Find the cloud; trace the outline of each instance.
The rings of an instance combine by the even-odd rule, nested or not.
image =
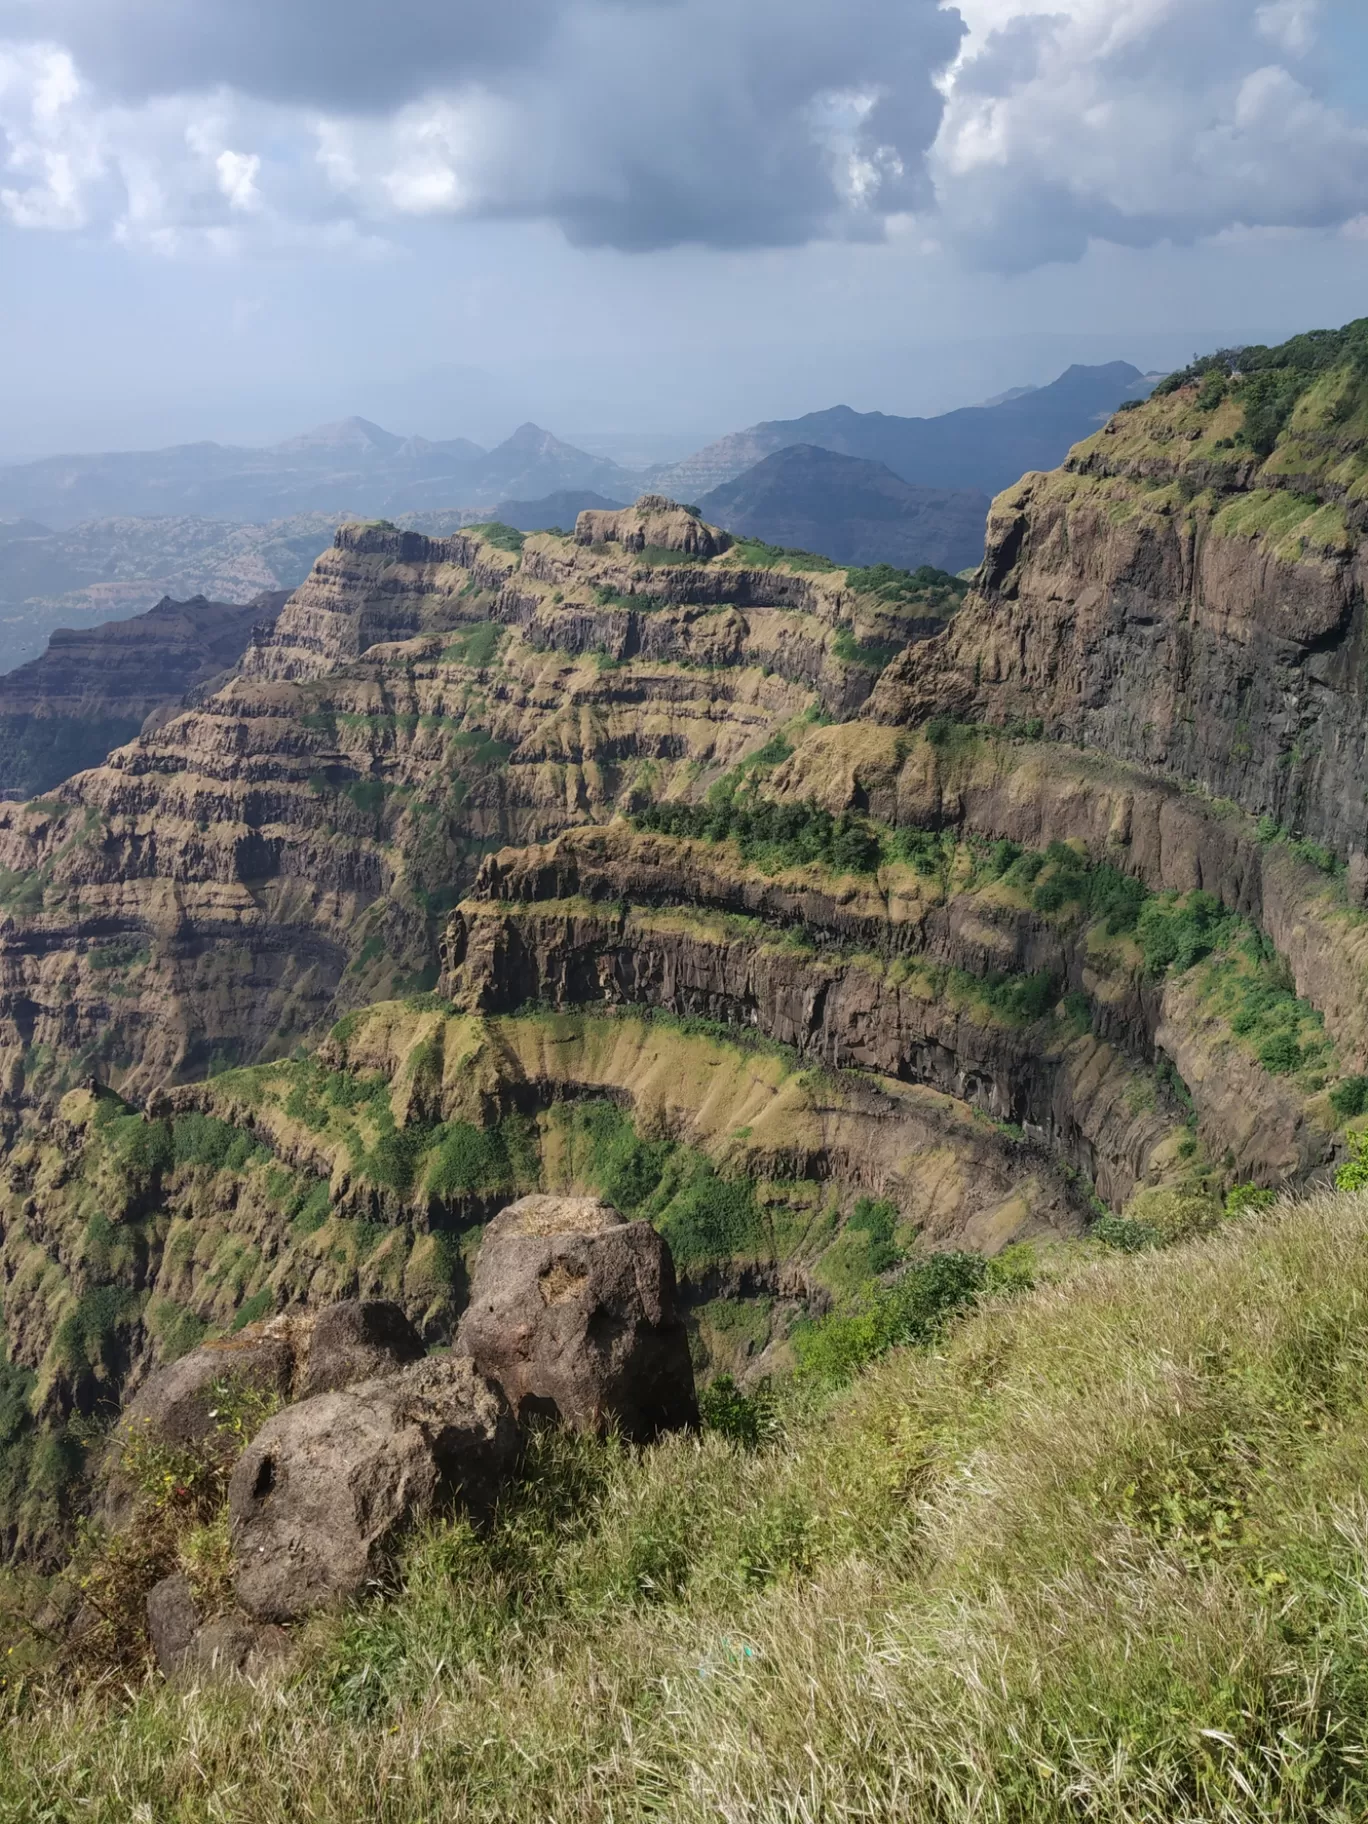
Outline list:
[[[319,0],[0,0],[0,212],[20,227],[109,230],[128,244],[227,251],[299,241],[372,247],[407,219],[430,218],[552,221],[575,244],[639,251],[689,244],[736,249],[883,235],[890,222],[979,266],[1010,270],[1079,257],[1096,238],[1136,246],[1245,228],[1342,228],[1368,210],[1368,127],[1321,99],[1314,78],[1322,0],[826,0]]]
[[[1316,0],[1202,0],[1069,0],[1061,9],[1033,18],[996,0],[964,0],[974,31],[949,86],[948,110],[932,157],[946,238],[977,264],[1009,270],[1080,257],[1093,238],[1140,247],[1165,239],[1187,242],[1232,228],[1334,228],[1361,214],[1368,199],[1368,127],[1319,99],[1295,65],[1315,45]]]
[[[181,109],[188,123],[205,95],[219,114],[256,115],[265,132],[255,141],[236,136],[212,152],[259,158],[250,185],[262,223],[278,220],[281,192],[308,193],[307,210],[374,224],[421,213],[555,221],[574,242],[636,250],[694,242],[723,247],[798,244],[820,236],[873,234],[888,215],[932,204],[926,160],[945,106],[935,78],[956,58],[964,30],[957,13],[933,0],[525,0],[499,6],[426,0],[182,0],[0,0],[0,37],[41,29],[44,42],[23,45],[22,56],[63,58],[77,85],[52,117],[36,123],[32,93],[0,109],[9,136],[60,158],[75,144],[98,148],[85,191],[125,181],[151,118]],[[53,212],[44,157],[10,155],[15,220]],[[165,176],[166,230],[186,229],[177,211],[196,187],[186,170]],[[67,206],[67,219],[92,219],[88,195]],[[190,166],[204,154],[186,139]],[[221,203],[243,213],[220,184]]]

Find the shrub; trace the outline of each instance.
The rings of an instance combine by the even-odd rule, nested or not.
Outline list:
[[[774,1429],[773,1407],[764,1384],[753,1396],[743,1393],[730,1374],[723,1374],[716,1377],[699,1395],[700,1417],[705,1428],[716,1431],[736,1443],[752,1449],[762,1442]]]
[[[1343,1079],[1330,1091],[1330,1101],[1335,1113],[1343,1120],[1358,1117],[1368,1110],[1368,1076],[1358,1075]]]
[[[797,1325],[792,1338],[799,1377],[837,1385],[848,1380],[869,1363],[895,1346],[934,1341],[950,1316],[973,1303],[986,1283],[987,1263],[979,1256],[955,1252],[936,1253],[910,1267],[892,1286],[877,1288],[852,1311]]]
[[[1122,1214],[1108,1213],[1095,1221],[1089,1232],[1093,1237],[1107,1246],[1125,1253],[1136,1253],[1162,1246],[1160,1231],[1151,1224]]]
[[[1184,897],[1169,892],[1149,898],[1138,915],[1137,929],[1146,967],[1151,974],[1158,975],[1169,969],[1182,973],[1210,954],[1219,942],[1227,925],[1227,918],[1219,900],[1209,892],[1198,890]]]
[[[882,859],[882,840],[865,820],[847,812],[837,816],[812,803],[779,803],[736,791],[720,794],[705,804],[666,803],[647,806],[633,817],[636,827],[673,837],[736,842],[743,859],[769,871],[795,866],[817,864],[838,872],[868,873],[876,870]]]

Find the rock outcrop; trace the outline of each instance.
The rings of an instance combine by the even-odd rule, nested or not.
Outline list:
[[[177,712],[189,694],[222,679],[242,656],[254,634],[261,635],[274,624],[288,596],[284,591],[261,594],[242,606],[196,597],[184,602],[166,598],[143,615],[79,629],[57,628],[44,655],[0,677],[0,798],[34,798],[74,774],[102,763],[110,751],[134,738],[144,726]]]
[[[485,1232],[458,1343],[479,1370],[501,1386],[519,1417],[544,1416],[599,1434],[613,1428],[636,1442],[698,1422],[698,1412],[686,1332],[675,1302],[675,1274],[668,1244],[645,1222],[628,1223],[606,1203],[588,1198],[534,1195],[515,1202],[492,1221]]]
[[[1337,428],[1352,419],[1364,377],[1347,373],[1338,389],[1327,379],[1313,390],[1277,448],[1263,460],[1237,444],[1244,416],[1237,387],[1213,410],[1192,384],[1115,418],[1053,474],[1029,476],[994,502],[979,592],[940,640],[905,653],[884,675],[867,713],[893,725],[915,724],[938,714],[1002,724],[1035,722],[1057,738],[1187,781],[1348,856],[1368,848],[1368,689],[1362,660],[1368,524],[1355,480],[1362,444]]]
[[[459,1497],[475,1513],[487,1512],[517,1456],[517,1431],[508,1402],[463,1356],[434,1357],[391,1376],[301,1401],[268,1421],[239,1460],[230,1483],[229,1500],[238,1600],[258,1620],[287,1621],[358,1591],[378,1575],[404,1529],[427,1515],[444,1499]]]
[[[323,1308],[314,1319],[309,1337],[307,1355],[298,1374],[297,1393],[302,1398],[340,1390],[355,1383],[380,1376],[422,1359],[425,1352],[422,1339],[401,1309],[390,1302],[374,1299],[341,1301]]]

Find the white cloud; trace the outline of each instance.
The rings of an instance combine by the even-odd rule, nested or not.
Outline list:
[[[963,0],[972,31],[948,91],[950,101],[932,160],[946,236],[979,263],[1012,269],[1081,255],[1091,238],[1144,246],[1165,238],[1192,240],[1235,227],[1335,228],[1362,212],[1368,197],[1368,127],[1320,100],[1293,66],[1313,46],[1316,7],[1305,0],[1203,0],[1063,0],[1047,14],[1031,14],[1008,0]]]
[[[261,167],[261,157],[257,154],[247,154],[228,149],[219,153],[215,161],[220,189],[232,210],[250,213],[260,210],[262,198],[256,184]]]

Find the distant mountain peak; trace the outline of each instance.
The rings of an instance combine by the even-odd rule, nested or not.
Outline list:
[[[359,416],[353,416],[320,426],[274,446],[275,451],[281,453],[316,451],[331,449],[351,454],[366,452],[385,456],[392,455],[404,445],[405,439]]]

